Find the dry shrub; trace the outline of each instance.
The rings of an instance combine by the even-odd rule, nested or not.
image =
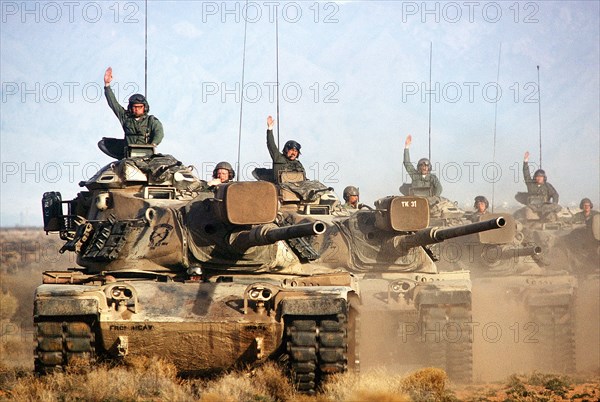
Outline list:
[[[25,378],[32,376],[31,371],[23,368],[17,367],[9,367],[1,363],[0,364],[0,397],[4,395],[13,388],[20,381]]]
[[[567,393],[571,387],[572,380],[568,377],[563,375],[547,374],[540,373],[534,372],[529,378],[528,382],[533,385],[543,386],[546,389],[559,396],[564,397]]]
[[[289,400],[289,402],[332,402],[333,400],[329,398],[328,398],[322,394],[318,394],[314,396],[310,396],[302,394],[294,394]]]
[[[189,388],[183,384],[176,378],[174,365],[158,359],[136,359],[134,365],[111,368],[103,364],[92,370],[82,372],[79,367],[70,368],[64,373],[60,372],[41,377],[30,376],[19,381],[9,392],[11,399],[26,401],[46,401],[73,400],[100,401],[160,401],[165,400],[190,401],[195,400]]]
[[[565,398],[571,389],[571,381],[568,377],[551,374],[546,374],[535,372],[529,376],[518,375],[514,374],[509,377],[508,382],[506,386],[505,391],[511,400],[527,402],[531,401],[548,400],[559,400]]]
[[[448,377],[444,370],[437,368],[425,368],[416,371],[403,379],[401,388],[415,401],[450,401],[455,400],[451,392],[447,389]]]
[[[251,371],[236,371],[228,373],[210,382],[199,387],[200,400],[203,402],[230,401],[286,401],[291,399],[295,394],[292,385],[282,369],[273,362],[268,362],[263,365]]]
[[[15,383],[11,384],[5,390],[6,394],[2,397],[7,400],[13,399],[19,401],[44,401],[51,402],[59,400],[59,395],[56,391],[52,389],[53,385],[43,379],[37,378],[32,374],[18,379]]]
[[[392,375],[381,369],[362,374],[348,373],[333,376],[323,385],[323,397],[331,401],[370,401],[399,402],[410,401],[408,395],[401,389],[402,377],[399,375]]]
[[[264,392],[275,400],[288,400],[293,395],[294,391],[291,382],[282,368],[273,362],[269,362],[252,371],[250,375],[251,378],[258,389]]]

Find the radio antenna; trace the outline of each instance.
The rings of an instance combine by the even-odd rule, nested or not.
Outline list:
[[[432,106],[431,99],[431,95],[432,87],[431,89],[432,77],[432,42],[430,42],[430,58],[429,63],[430,61],[429,82],[429,88],[430,92],[429,101],[429,121],[428,128],[429,146],[429,150],[428,157],[431,162],[431,112]]]
[[[541,103],[541,97],[540,76],[540,67],[541,66],[537,65],[538,93],[538,105],[539,127],[539,153],[540,169],[542,169],[542,136]]]
[[[494,118],[493,141],[493,162],[495,166],[496,151],[497,115],[499,96],[498,98],[499,93],[497,91],[497,96],[495,104],[494,113]],[[496,83],[498,88],[499,88],[500,63],[501,61],[501,44],[500,42],[498,58],[497,75]],[[492,182],[492,213],[494,212],[495,198],[495,179]]]
[[[242,124],[243,106],[244,96],[245,74],[245,62],[246,50],[247,28],[247,18],[245,18],[244,30],[243,53],[242,67],[241,90],[240,111],[239,120],[238,143],[237,168],[237,174],[238,180],[241,180],[240,171],[241,146]],[[246,8],[247,10],[248,0],[246,0]]]
[[[279,66],[278,43],[278,14],[276,11],[275,15],[276,31],[276,79],[277,97],[276,110],[277,120],[276,118],[277,124],[277,142],[278,148],[280,143],[280,111],[279,107],[280,103],[279,76]]]
[[[144,34],[145,38],[145,76],[144,93],[147,99],[148,94],[147,91],[147,80],[148,62],[147,51],[148,47],[147,34],[148,23],[147,4],[147,0],[145,0],[145,30]]]

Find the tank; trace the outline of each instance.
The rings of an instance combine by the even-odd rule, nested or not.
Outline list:
[[[430,227],[430,208],[427,198],[411,196],[401,197],[385,197],[375,202],[375,208],[362,208],[355,212],[349,212],[339,206],[339,201],[331,189],[318,182],[300,181],[281,185],[282,204],[281,213],[285,222],[298,223],[318,219],[326,225],[325,233],[312,237],[303,246],[308,258],[315,263],[333,268],[342,267],[359,279],[360,299],[356,338],[359,344],[361,370],[383,366],[398,371],[408,371],[419,367],[434,366],[444,368],[455,381],[470,382],[472,377],[471,295],[471,284],[469,272],[461,269],[441,273],[432,258],[431,246],[446,240],[501,227],[505,223],[501,217],[484,222],[448,228]]]
[[[575,351],[579,349],[587,349],[594,355],[593,349],[576,343],[576,328],[582,328],[576,319],[578,309],[585,303],[586,296],[578,303],[578,290],[581,282],[589,284],[591,278],[597,282],[598,270],[598,241],[593,229],[594,225],[579,225],[573,223],[573,213],[568,209],[555,204],[534,202],[515,212],[514,216],[522,226],[522,241],[538,244],[543,251],[536,259],[541,270],[553,281],[556,291],[548,292],[538,299],[532,309],[534,319],[539,325],[540,336],[544,341],[540,343],[540,354],[544,369],[565,373],[572,373],[577,367],[576,355],[583,355]],[[560,281],[562,286],[556,287]]]
[[[234,182],[211,187],[194,176],[191,169],[169,155],[150,155],[123,159],[106,166],[81,186],[87,188],[70,201],[63,201],[60,193],[50,192],[43,195],[44,224],[46,232],[57,232],[65,242],[61,252],[76,252],[78,266],[59,272],[43,272],[43,283],[35,291],[34,318],[36,335],[35,370],[41,373],[62,369],[76,359],[88,363],[144,355],[159,356],[173,362],[181,374],[210,374],[238,366],[258,364],[269,359],[286,361],[298,390],[312,394],[326,375],[353,369],[352,310],[358,294],[357,280],[345,270],[304,263],[291,246],[291,239],[317,235],[326,229],[320,221],[291,225],[278,225],[278,194],[275,185],[265,182]]]
[[[565,235],[561,236],[557,239],[556,246],[566,252],[566,258],[570,272],[577,276],[590,277],[598,277],[600,274],[600,214],[595,214],[588,224],[584,223],[570,223],[569,229],[565,230]]]
[[[539,370],[563,373],[573,373],[576,365],[575,322],[575,306],[578,281],[568,265],[564,248],[557,244],[556,240],[566,233],[566,219],[560,222],[521,221],[508,214],[487,214],[477,218],[486,220],[502,215],[506,221],[506,225],[502,230],[492,231],[457,239],[440,252],[440,267],[444,270],[451,270],[458,265],[470,270],[480,305],[489,306],[480,312],[476,309],[475,318],[477,322],[486,322],[496,317],[498,323],[503,319],[509,331],[516,333],[517,326],[521,332],[519,340],[525,349],[514,348],[506,351],[516,362],[522,354],[529,358],[517,365],[520,369]],[[511,305],[515,313],[507,318],[501,308]],[[507,366],[505,374],[514,369]],[[522,216],[519,211],[515,216]],[[498,298],[503,301],[498,305]]]

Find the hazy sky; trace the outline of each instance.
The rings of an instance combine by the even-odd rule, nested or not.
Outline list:
[[[514,193],[526,190],[520,173],[524,151],[531,151],[530,163],[540,164],[538,66],[541,90],[542,163],[564,206],[576,206],[584,195],[600,205],[599,1],[545,1],[509,2],[467,1],[449,2],[393,1],[287,2],[269,1],[247,2],[148,1],[148,96],[151,112],[162,121],[166,136],[158,151],[173,155],[187,165],[194,165],[205,179],[219,160],[237,163],[245,17],[248,21],[241,131],[241,177],[251,179],[249,171],[270,161],[265,142],[266,116],[276,116],[276,22],[279,28],[280,140],[295,139],[303,145],[301,158],[309,177],[333,186],[340,197],[345,185],[360,186],[361,200],[370,203],[381,197],[397,193],[406,175],[401,163],[405,136],[412,133],[411,160],[429,155],[429,104],[431,98],[431,159],[444,188],[443,195],[470,209],[475,195],[494,196],[497,207],[515,205]],[[113,87],[122,105],[135,92],[144,92],[144,1],[1,1],[0,68],[1,225],[42,225],[40,196],[47,191],[60,191],[69,200],[82,190],[77,185],[112,160],[95,147],[102,137],[123,137],[121,126],[103,98],[103,74],[107,66],[113,66]],[[433,49],[432,77],[429,85],[430,43]]]

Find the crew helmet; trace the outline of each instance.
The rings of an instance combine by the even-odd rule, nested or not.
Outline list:
[[[217,164],[214,169],[212,177],[217,179],[217,173],[219,169],[226,169],[229,173],[229,180],[233,180],[235,176],[235,172],[232,167],[231,164],[225,161],[222,161]]]
[[[346,202],[348,202],[350,196],[359,196],[359,189],[353,186],[347,186],[343,191],[343,197]]]
[[[422,158],[418,161],[417,165],[417,169],[421,169],[420,168],[422,165],[431,166],[430,160],[427,158]]]
[[[544,182],[546,182],[547,178],[545,171],[543,169],[539,169],[534,172],[534,178],[540,176],[542,176],[544,178]]]
[[[484,196],[478,195],[480,196],[476,196],[474,202],[474,208],[477,208],[477,204],[480,202],[482,202],[486,205],[485,206],[487,210],[489,206],[489,203],[486,197]]]
[[[283,154],[285,155],[291,149],[296,149],[298,152],[298,154],[301,154],[301,145],[297,142],[293,140],[290,140],[286,142],[283,149]]]
[[[593,209],[593,205],[592,201],[588,198],[583,198],[580,203],[579,208],[582,209],[585,203],[589,203],[591,208]]]
[[[147,114],[149,111],[149,105],[144,95],[140,94],[135,94],[131,96],[130,95],[127,111],[131,113],[132,113],[132,106],[135,104],[143,104],[144,106],[144,112]]]

